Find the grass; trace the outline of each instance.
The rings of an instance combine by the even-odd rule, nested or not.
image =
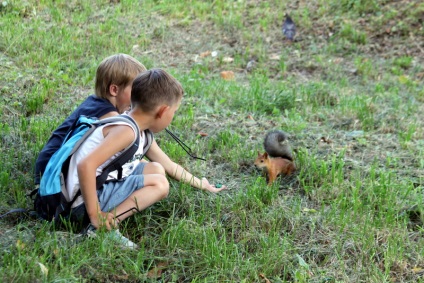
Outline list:
[[[226,184],[230,189],[214,196],[174,181],[169,197],[121,224],[121,231],[141,246],[140,251],[124,251],[105,240],[105,234],[93,240],[79,240],[78,234],[55,230],[50,224],[11,215],[0,220],[1,250],[0,277],[3,282],[156,282],[423,282],[424,259],[423,226],[424,130],[423,53],[420,40],[424,35],[422,20],[424,5],[419,1],[267,1],[100,1],[10,1],[0,3],[0,73],[2,80],[0,91],[0,213],[19,207],[32,207],[26,195],[33,187],[32,171],[37,155],[54,129],[93,89],[96,66],[104,58],[116,52],[129,53],[147,66],[165,68],[181,81],[186,93],[183,103],[170,128],[206,162],[193,160],[165,133],[156,134],[157,141],[171,157],[198,176],[206,176],[211,182]],[[289,132],[299,173],[267,187],[265,179],[252,165],[258,150],[263,151],[262,144],[266,131],[279,128]],[[297,40],[291,44],[283,39],[281,25],[286,11],[297,24]],[[221,80],[220,71],[235,71],[235,81]]]

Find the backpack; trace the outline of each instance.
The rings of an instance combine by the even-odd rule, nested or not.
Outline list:
[[[135,129],[137,135],[134,141],[118,156],[110,162],[96,178],[96,189],[99,190],[106,181],[109,173],[118,169],[118,179],[122,179],[122,166],[132,158],[139,147],[140,133],[138,126],[132,118],[126,115],[120,115],[99,120],[82,116],[71,126],[62,145],[50,159],[47,165],[34,200],[34,209],[40,218],[57,223],[61,223],[61,220],[69,217],[72,205],[77,198],[81,195],[80,189],[72,199],[68,199],[68,192],[66,186],[66,180],[70,161],[73,154],[78,150],[81,145],[92,133],[97,127],[108,123],[121,122],[125,122]],[[151,131],[145,130],[146,141],[143,147],[144,154],[149,148],[153,139],[153,135]]]

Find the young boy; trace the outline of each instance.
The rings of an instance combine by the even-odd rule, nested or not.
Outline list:
[[[104,225],[109,230],[134,213],[130,208],[144,209],[166,197],[169,191],[169,184],[165,174],[188,183],[197,188],[207,190],[211,192],[219,192],[227,187],[217,188],[209,183],[207,179],[199,179],[174,162],[163,152],[154,140],[146,155],[151,162],[147,163],[139,160],[133,161],[124,165],[128,170],[124,169],[123,180],[109,180],[100,190],[96,192],[96,177],[103,166],[118,153],[129,145],[135,138],[136,133],[128,124],[118,123],[101,126],[82,144],[80,148],[73,156],[69,167],[67,183],[68,192],[70,196],[75,195],[75,189],[80,189],[84,203],[79,205],[75,202],[71,213],[79,219],[85,214],[94,227],[98,228]],[[131,94],[131,100],[132,108],[128,115],[136,122],[141,133],[147,129],[155,133],[164,130],[171,122],[180,105],[183,94],[183,89],[180,83],[166,72],[160,69],[152,69],[137,76],[133,82]],[[144,148],[140,147],[135,155],[142,154]],[[143,133],[139,144],[144,144],[144,137]]]
[[[45,146],[44,146],[37,159],[35,167],[35,186],[39,185],[42,176],[49,160],[56,151],[60,148],[71,125],[82,115],[89,117],[96,117],[100,119],[120,114],[129,109],[130,106],[131,86],[133,79],[141,72],[146,70],[145,66],[131,56],[124,54],[116,54],[104,59],[97,68],[95,86],[95,95],[90,96],[55,130]]]

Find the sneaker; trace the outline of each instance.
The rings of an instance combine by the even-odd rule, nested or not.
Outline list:
[[[117,229],[115,230],[113,230],[107,233],[107,237],[113,240],[118,242],[121,245],[126,248],[133,249],[137,249],[138,247],[139,246],[121,234],[119,230]]]
[[[120,245],[125,248],[132,249],[138,249],[138,245],[133,242],[121,234],[119,230],[117,229],[106,233],[106,239],[108,239],[118,243]],[[89,238],[93,238],[97,237],[96,230],[96,228],[90,224],[88,226],[83,233],[83,235],[87,236]]]
[[[96,233],[96,228],[90,223],[87,227],[82,233],[83,236],[87,236],[89,238],[95,238],[97,236]]]

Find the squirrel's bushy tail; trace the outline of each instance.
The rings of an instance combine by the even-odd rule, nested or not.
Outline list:
[[[280,157],[293,161],[293,156],[288,141],[288,135],[284,132],[280,130],[275,130],[268,132],[265,138],[264,143],[264,148],[267,153],[272,157]]]

